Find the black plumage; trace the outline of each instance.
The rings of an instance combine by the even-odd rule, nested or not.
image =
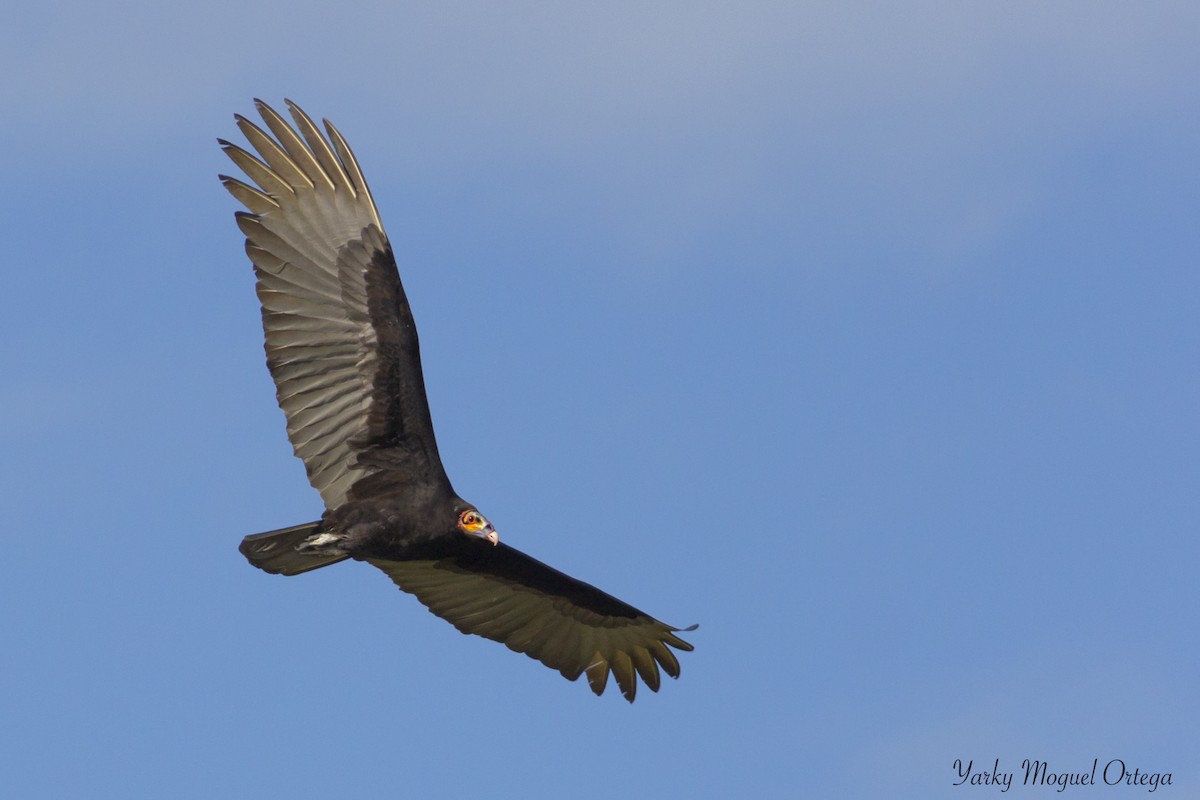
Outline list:
[[[325,120],[325,136],[302,110],[288,102],[295,129],[265,103],[255,102],[270,134],[242,116],[236,122],[258,155],[221,140],[221,147],[257,186],[222,175],[222,183],[249,210],[235,215],[256,273],[268,363],[287,422],[288,437],[327,509],[317,522],[245,537],[239,550],[257,567],[274,574],[295,575],[350,558],[373,564],[432,611],[465,633],[481,635],[537,659],[573,681],[585,672],[593,692],[602,694],[611,671],[626,699],[634,700],[638,677],[655,692],[660,684],[659,669],[676,678],[680,667],[671,649],[692,650],[673,628],[596,588],[572,578],[504,544],[482,513],[455,493],[440,461],[425,393],[416,328],[387,236],[356,160],[338,131]]]

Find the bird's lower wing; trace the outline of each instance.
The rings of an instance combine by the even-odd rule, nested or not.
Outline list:
[[[586,672],[591,689],[598,695],[604,691],[611,670],[626,700],[634,701],[638,675],[653,692],[660,687],[660,668],[675,679],[679,674],[679,664],[670,647],[689,652],[694,648],[674,634],[678,631],[590,585],[574,579],[506,545],[493,546],[471,542],[460,553],[435,559],[396,561],[366,559],[386,573],[403,591],[413,594],[436,615],[450,622],[463,633],[484,636],[537,660],[573,681]]]

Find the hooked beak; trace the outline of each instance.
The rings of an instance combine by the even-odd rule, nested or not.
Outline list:
[[[490,522],[483,527],[471,535],[473,535],[488,541],[494,546],[498,545],[499,541],[499,537],[498,534]]]

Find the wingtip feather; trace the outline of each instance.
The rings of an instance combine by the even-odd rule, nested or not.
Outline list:
[[[589,686],[595,695],[601,696],[606,688],[609,672],[609,666],[607,661],[598,650],[593,656],[592,663],[585,670],[589,684]]]

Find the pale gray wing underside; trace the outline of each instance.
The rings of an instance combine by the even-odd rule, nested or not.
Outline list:
[[[414,595],[434,614],[450,622],[463,633],[474,634],[502,643],[515,652],[525,653],[573,681],[585,672],[593,693],[602,694],[611,670],[625,699],[634,701],[638,676],[655,693],[660,685],[660,668],[673,678],[679,676],[679,663],[670,648],[691,651],[692,646],[674,634],[679,631],[588,585],[567,576],[501,543],[494,559],[447,558],[434,560],[390,561],[372,558],[367,560],[385,572],[402,590]]]
[[[222,148],[258,187],[221,175],[222,184],[251,212],[236,215],[257,277],[268,365],[277,387],[277,399],[286,416],[289,440],[328,509],[344,504],[354,484],[386,468],[386,458],[362,458],[368,450],[392,448],[407,436],[421,458],[418,471],[440,470],[425,398],[415,331],[390,248],[371,195],[355,159],[337,130],[326,120],[327,141],[304,111],[288,102],[298,133],[265,103],[255,102],[274,138],[240,115],[236,122],[259,157],[223,140]]]

